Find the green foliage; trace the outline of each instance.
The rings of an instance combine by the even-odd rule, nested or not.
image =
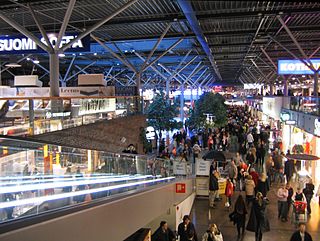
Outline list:
[[[152,126],[161,134],[162,131],[167,130],[167,131],[177,129],[182,127],[182,123],[181,122],[177,122],[174,118],[178,116],[179,110],[177,105],[175,104],[171,105],[171,104],[167,97],[162,93],[155,95],[153,101],[149,106],[146,113],[147,113],[148,123],[151,127]]]
[[[227,121],[227,108],[223,101],[225,101],[224,97],[219,94],[215,94],[210,92],[204,94],[195,102],[195,107],[192,111],[190,116],[187,121],[187,125],[192,129],[196,129],[205,127],[206,128],[215,126],[220,127],[226,125]],[[214,119],[214,123],[208,123],[206,119],[207,118],[205,114],[211,114],[215,117]]]

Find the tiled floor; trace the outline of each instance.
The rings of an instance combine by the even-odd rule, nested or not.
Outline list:
[[[208,198],[196,198],[191,214],[192,221],[196,227],[198,235],[198,240],[202,241],[202,236],[210,223],[216,223],[220,229],[224,237],[224,241],[237,241],[237,234],[236,227],[230,222],[228,217],[229,211],[224,208],[224,199],[217,203],[217,207],[214,209],[209,209],[208,204]],[[268,196],[270,203],[267,208],[267,211],[271,227],[271,231],[264,234],[263,241],[289,241],[292,234],[295,230],[295,225],[291,223],[291,220],[285,223],[281,222],[277,217],[277,207],[276,192],[277,188],[273,187],[268,194]],[[320,241],[320,209],[318,205],[317,198],[314,198],[312,206],[312,213],[307,222],[307,230],[312,236],[314,241]],[[242,239],[244,241],[255,241],[254,233],[246,231]],[[234,193],[234,200],[239,193],[239,192]]]

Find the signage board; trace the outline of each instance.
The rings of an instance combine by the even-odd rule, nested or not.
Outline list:
[[[282,105],[282,98],[280,97],[263,97],[262,110],[263,114],[275,119],[276,120],[280,120],[280,116]]]
[[[196,175],[199,176],[209,176],[210,165],[211,163],[210,161],[206,161],[202,159],[198,159],[197,157],[196,162]]]
[[[176,183],[176,193],[186,193],[186,184],[184,183]]]
[[[283,122],[290,120],[290,113],[286,112],[282,112],[281,111],[280,116],[281,121],[285,121]]]
[[[307,67],[304,63],[299,60],[293,59],[289,59],[291,60],[285,59],[287,60],[278,60],[278,74],[281,75],[298,74],[296,75],[314,74],[314,72]],[[319,69],[320,65],[320,59],[312,59],[310,60],[313,65],[315,69]],[[307,62],[306,59],[305,62]]]
[[[187,175],[187,164],[186,162],[174,161],[173,162],[173,173],[176,175]]]
[[[34,53],[46,53],[46,51],[39,47],[33,40],[22,35],[17,35],[13,36],[0,36],[0,54],[13,54]],[[88,35],[80,40],[76,41],[70,48],[65,51],[67,52],[83,52],[90,51],[90,36]],[[77,37],[77,33],[72,34],[66,34],[62,38],[60,45],[60,47],[65,45],[70,42]],[[52,33],[48,34],[48,38],[51,44],[55,46],[58,37],[58,33]],[[45,39],[40,35],[35,35],[39,40],[46,45]]]
[[[296,121],[294,120],[286,120],[285,123],[287,125],[296,125]]]

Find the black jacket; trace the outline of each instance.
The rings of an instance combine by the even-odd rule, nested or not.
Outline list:
[[[248,223],[246,228],[248,231],[255,232],[259,229],[257,228],[260,227],[262,232],[262,233],[270,231],[270,225],[268,219],[266,215],[266,203],[264,200],[261,206],[259,205],[257,200],[255,199],[252,206],[250,215]]]
[[[210,174],[209,179],[209,189],[210,191],[214,191],[219,190],[219,185],[217,177],[212,174]]]
[[[305,232],[305,236],[304,240],[302,240],[300,235],[300,231],[299,230],[295,232],[294,232],[290,240],[291,241],[313,241],[312,237],[311,236],[308,232]]]
[[[164,233],[161,227],[159,227],[154,233],[151,238],[152,241],[171,241],[175,240],[175,236],[174,232],[169,229],[169,227]]]
[[[179,224],[178,229],[178,234],[180,237],[180,241],[190,241],[189,237],[192,236],[194,236],[193,237],[192,241],[198,241],[196,232],[194,226],[191,222],[187,225],[186,229],[185,230],[185,225],[183,222]]]

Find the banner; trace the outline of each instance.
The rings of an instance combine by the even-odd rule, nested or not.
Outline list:
[[[281,75],[289,75],[294,74],[301,75],[312,74],[313,76],[314,72],[313,71],[309,69],[309,67],[299,60],[293,59],[289,59],[291,60],[278,60],[278,74]],[[310,60],[315,69],[319,69],[320,65],[320,59],[312,59]],[[304,61],[308,63],[307,59],[306,61],[305,59]]]
[[[35,53],[46,53],[46,51],[39,47],[33,40],[22,35],[8,36],[0,36],[0,54],[12,54]],[[65,52],[90,52],[90,34],[80,40],[75,41]],[[77,37],[78,33],[72,34],[66,34],[62,37],[61,42],[59,48],[67,44]],[[47,35],[50,42],[54,47],[57,41],[58,33],[51,33]],[[47,45],[46,40],[39,34],[35,36],[43,43]]]
[[[210,161],[206,161],[202,159],[198,159],[197,157],[196,162],[196,175],[199,176],[209,176],[210,165],[211,163]]]
[[[185,162],[173,161],[173,171],[174,175],[187,175],[187,163]]]

